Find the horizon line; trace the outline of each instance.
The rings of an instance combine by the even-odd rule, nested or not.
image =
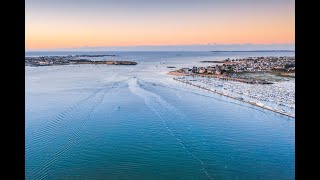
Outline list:
[[[255,44],[251,43],[235,44],[221,44],[209,43],[207,44],[189,44],[185,45],[181,44],[173,45],[149,45],[115,46],[89,46],[73,47],[51,48],[25,48],[25,51],[85,51],[100,50],[106,51],[114,49],[113,51],[117,51],[123,49],[136,49],[134,48],[140,49],[137,51],[144,51],[144,50],[140,48],[146,48],[146,51],[152,50],[153,48],[157,49],[158,48],[169,48],[171,51],[171,48],[178,48],[183,51],[184,50],[183,48],[204,48],[203,50],[199,49],[195,51],[199,51],[234,51],[252,51],[279,50],[287,50],[294,51],[295,47],[295,43],[285,43],[263,44]],[[228,50],[224,49],[209,49],[212,48],[229,48]],[[282,46],[287,46],[285,47],[280,47]],[[232,46],[236,46],[237,47],[232,47]],[[190,51],[190,49],[189,50],[186,51]],[[133,50],[136,51],[138,50]]]
[[[91,52],[97,52],[114,51],[125,51],[130,52],[139,51],[143,52],[144,51],[151,51],[149,52],[155,51],[159,52],[163,51],[164,52],[171,51],[175,51],[180,52],[184,51],[193,52],[191,51],[198,52],[295,52],[295,50],[274,50],[270,49],[272,50],[210,50],[212,51],[204,50],[25,50],[25,52],[38,52],[42,51],[44,52],[48,51],[55,52],[59,52],[63,51],[70,52],[82,52],[86,51]]]

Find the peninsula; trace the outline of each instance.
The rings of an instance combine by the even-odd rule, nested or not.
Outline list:
[[[198,67],[194,66],[191,68],[182,68],[172,72],[167,73],[170,75],[175,75],[179,74],[183,76],[196,76],[209,77],[216,78],[224,80],[228,80],[242,82],[250,84],[272,84],[272,83],[262,79],[257,79],[247,75],[249,74],[262,73],[271,73],[280,76],[295,77],[295,57],[247,57],[249,58],[233,59],[227,59],[220,61],[202,61],[200,62],[221,63],[205,67]]]
[[[294,82],[295,72],[295,57],[246,57],[248,58],[234,59],[229,59],[223,60],[223,65],[220,64],[203,67],[182,68],[167,74],[175,76],[173,80],[224,96],[268,110],[290,117],[295,117],[295,96],[294,85],[288,81],[289,77]],[[276,81],[272,78],[276,76],[284,76],[287,80],[282,82]],[[265,78],[261,78],[257,78],[261,76]]]
[[[136,65],[137,63],[138,62],[130,61],[126,61],[106,60],[92,60],[87,58],[91,58],[109,56],[116,56],[114,55],[75,55],[73,56],[70,55],[66,56],[50,56],[30,57],[25,57],[25,65],[28,66],[46,66],[61,65],[80,64],[98,64],[117,65]]]

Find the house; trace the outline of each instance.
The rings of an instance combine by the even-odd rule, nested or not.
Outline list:
[[[45,61],[39,61],[38,64],[41,65],[49,65],[49,62]]]
[[[213,67],[210,67],[210,65],[207,69],[207,73],[210,74],[214,74],[215,73],[215,69],[217,68]]]
[[[197,72],[197,67],[194,66],[192,69],[192,72],[195,73]]]
[[[212,69],[207,69],[207,73],[209,74],[213,74],[213,73]]]
[[[206,71],[206,69],[202,67],[198,69],[198,73],[201,74],[205,73]]]
[[[181,71],[183,74],[189,74],[189,68],[182,68]]]

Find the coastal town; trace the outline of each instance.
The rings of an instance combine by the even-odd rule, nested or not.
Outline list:
[[[200,61],[203,63],[213,63],[215,64],[210,66],[204,67],[198,67],[194,66],[191,68],[182,68],[172,72],[173,73],[180,73],[180,75],[210,77],[217,78],[234,81],[242,82],[250,84],[273,84],[265,80],[255,79],[249,76],[245,76],[249,73],[272,73],[276,75],[295,77],[295,57],[247,57],[249,58],[235,59],[231,59],[229,58],[222,61]]]
[[[98,64],[117,65],[136,65],[137,63],[138,62],[130,61],[123,61],[103,60],[91,60],[90,58],[102,57],[109,56],[116,56],[114,55],[70,55],[66,56],[50,56],[30,57],[25,57],[25,66],[44,66],[61,65],[80,64]]]
[[[225,60],[226,63],[224,64],[226,68],[226,72],[256,72],[281,72],[294,73],[295,71],[295,57],[250,57],[248,58],[238,59],[234,59],[230,60],[230,59]]]
[[[211,92],[224,96],[268,110],[291,117],[295,117],[295,97],[294,78],[295,68],[295,57],[248,57],[250,58],[236,59],[228,59],[221,61],[206,61],[203,63],[216,63],[216,65],[202,67],[182,68],[176,71],[169,72],[168,74],[176,76],[173,79],[184,84],[189,85]],[[280,73],[286,73],[291,75],[289,76],[281,76],[289,80],[278,82],[272,82],[251,77],[244,76],[245,73],[253,74],[262,72],[265,73],[270,73],[274,76],[276,76]]]

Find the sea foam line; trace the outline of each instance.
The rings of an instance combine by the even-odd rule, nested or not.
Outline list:
[[[140,87],[139,86],[137,82],[137,79],[133,79],[128,83],[129,85],[129,89],[135,94],[145,99],[145,103],[150,109],[156,113],[158,117],[162,120],[162,124],[164,125],[171,135],[171,136],[177,140],[182,148],[201,164],[202,168],[202,169],[206,175],[209,179],[213,179],[209,174],[206,169],[204,165],[204,162],[191,152],[190,152],[181,140],[175,135],[167,124],[165,120],[160,114],[153,106],[152,108],[151,102],[152,102],[148,96],[154,98],[154,102],[158,104],[160,108],[161,107],[173,107],[169,104],[159,96]]]

